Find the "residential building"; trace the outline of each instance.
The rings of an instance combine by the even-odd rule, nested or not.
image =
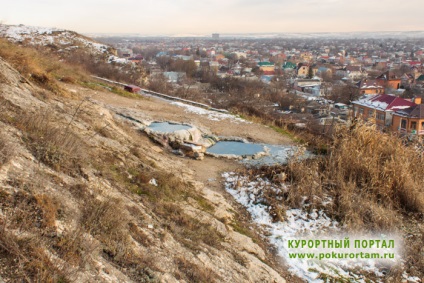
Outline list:
[[[321,80],[319,79],[296,79],[294,83],[294,89],[301,92],[313,94],[315,96],[320,96],[321,94]]]
[[[301,77],[305,77],[308,76],[309,72],[309,66],[307,65],[302,65],[298,67],[297,72],[297,76]]]
[[[401,109],[393,113],[393,119],[392,130],[398,132],[402,134],[409,134],[416,135],[423,139],[424,135],[424,104],[422,104],[421,98],[415,98],[414,101],[416,105],[405,109]]]
[[[387,71],[376,78],[376,82],[380,85],[386,88],[391,89],[400,89],[401,79],[396,77],[396,75],[389,71]]]
[[[267,61],[265,62],[259,62],[258,65],[260,69],[263,73],[265,75],[274,75],[275,73],[275,65],[272,63]]]
[[[393,113],[396,111],[409,108],[415,106],[415,103],[395,96],[383,94],[377,95],[370,95],[366,96],[361,99],[352,102],[353,106],[353,116],[356,118],[360,118],[365,120],[369,120],[375,118],[375,122],[378,128],[391,127],[393,120]]]
[[[295,63],[289,61],[285,61],[287,62],[284,62],[283,67],[282,65],[283,70],[288,70],[288,69],[292,70],[296,70],[297,67]]]
[[[383,86],[379,85],[375,80],[371,80],[366,79],[362,80],[358,83],[360,94],[364,95],[383,94],[384,94],[385,90]]]

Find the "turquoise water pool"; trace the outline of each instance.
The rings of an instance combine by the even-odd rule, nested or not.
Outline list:
[[[172,133],[179,130],[187,130],[193,127],[190,127],[192,126],[181,124],[175,124],[167,122],[153,122],[147,127],[150,129],[157,132],[168,133]]]
[[[264,151],[264,147],[260,144],[246,143],[235,141],[220,141],[206,150],[208,151],[206,152],[218,155],[227,155],[248,156],[252,156],[256,154]]]

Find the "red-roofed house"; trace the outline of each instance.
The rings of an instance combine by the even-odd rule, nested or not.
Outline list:
[[[399,132],[402,134],[415,134],[419,136],[424,136],[424,104],[421,103],[421,98],[415,98],[414,101],[416,105],[409,108],[399,110],[393,113],[393,121],[392,130]]]
[[[388,126],[392,126],[393,113],[396,111],[406,109],[416,105],[415,103],[395,96],[383,94],[367,96],[359,100],[352,102],[353,106],[353,113],[354,117],[363,119],[367,120],[375,117],[375,122],[377,126],[381,129]]]
[[[422,64],[420,61],[409,61],[407,62],[411,67],[416,66],[420,67]]]

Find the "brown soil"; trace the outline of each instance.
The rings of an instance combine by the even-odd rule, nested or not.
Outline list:
[[[251,141],[273,144],[291,144],[292,142],[289,137],[283,135],[266,126],[259,124],[247,122],[242,122],[229,119],[218,121],[212,120],[205,115],[201,115],[189,112],[184,108],[174,105],[169,101],[154,97],[143,97],[140,99],[136,99],[124,97],[105,91],[100,91],[74,86],[71,87],[79,93],[83,93],[83,96],[88,97],[108,107],[112,107],[119,109],[125,109],[133,111],[140,111],[146,120],[171,121],[191,124],[203,130],[219,136],[232,136],[245,138]],[[188,159],[184,160],[188,167],[194,171],[197,180],[216,190],[222,189],[221,178],[221,173],[227,171],[233,171],[243,167],[238,162],[233,160],[206,157],[203,161]]]
[[[77,93],[84,93],[84,96],[90,97],[94,100],[105,104],[112,107],[123,108],[131,110],[138,110],[152,120],[169,121],[188,123],[197,127],[203,130],[209,131],[213,134],[220,136],[235,136],[245,138],[252,141],[273,144],[290,144],[292,141],[288,137],[276,132],[272,129],[263,125],[254,123],[236,121],[229,119],[218,121],[213,121],[206,116],[188,112],[184,108],[173,105],[168,101],[154,97],[145,97],[141,99],[135,99],[123,97],[109,92],[96,91],[84,88],[79,88]],[[79,87],[72,86],[74,89]]]

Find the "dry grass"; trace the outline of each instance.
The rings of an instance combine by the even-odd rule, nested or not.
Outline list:
[[[58,268],[50,259],[48,255],[45,252],[45,247],[39,242],[37,238],[19,238],[14,234],[7,230],[5,224],[0,219],[0,252],[2,260],[0,262],[0,274],[14,282],[44,282],[48,283],[59,282],[69,282],[66,277],[66,271]]]
[[[169,202],[162,202],[155,206],[153,212],[165,220],[163,223],[164,227],[169,230],[176,239],[184,245],[189,248],[196,251],[200,249],[200,244],[203,243],[208,246],[220,249],[223,238],[216,229],[215,229],[209,224],[200,222],[199,220],[188,215],[177,205]]]
[[[218,275],[211,270],[205,267],[200,267],[192,263],[186,259],[181,257],[179,257],[174,260],[180,272],[176,277],[178,279],[184,279],[188,282],[199,283],[208,282],[212,283],[214,282],[218,282],[222,279]]]
[[[357,124],[356,127],[349,128],[343,127],[336,129],[335,135],[327,156],[308,160],[299,161],[294,157],[287,166],[278,168],[265,168],[261,170],[252,172],[251,174],[264,174],[271,178],[282,171],[287,175],[287,180],[293,188],[283,195],[285,203],[293,207],[299,207],[306,203],[312,208],[321,206],[321,202],[325,196],[332,196],[334,201],[331,213],[352,229],[359,229],[382,230],[397,227],[403,213],[424,213],[424,189],[422,185],[424,181],[422,173],[424,169],[423,157],[411,147],[406,147],[399,138],[376,131],[374,127],[364,124]]]
[[[78,135],[74,133],[69,124],[65,126],[56,122],[52,114],[48,110],[42,111],[42,110],[34,114],[24,113],[14,122],[16,127],[23,131],[26,143],[36,159],[56,170],[64,172],[73,175],[79,174],[82,166],[85,162],[87,155],[87,149],[85,144]]]
[[[90,76],[84,69],[82,66],[69,64],[60,59],[57,54],[46,49],[44,50],[34,48],[34,47],[15,44],[10,42],[5,39],[0,39],[0,57],[4,58],[9,63],[20,72],[22,76],[39,86],[44,90],[39,93],[34,93],[38,98],[48,99],[51,97],[44,91],[47,91],[59,96],[69,97],[74,96],[70,93],[69,93],[56,82],[61,81],[70,84],[90,80]],[[0,82],[6,82],[4,76],[0,74]]]
[[[194,187],[192,184],[185,182],[171,173],[161,171],[154,167],[150,166],[148,161],[146,160],[134,167],[118,166],[108,163],[114,159],[105,155],[104,156],[98,170],[102,172],[102,176],[108,179],[114,186],[123,188],[141,196],[142,202],[160,219],[161,225],[172,234],[174,238],[185,246],[193,250],[198,250],[201,244],[217,248],[221,248],[222,236],[209,224],[203,223],[183,212],[180,203],[185,201],[189,198],[196,200],[200,207],[207,211],[212,211],[213,207]],[[130,224],[133,237],[144,245],[149,242],[140,230]],[[148,182],[154,178],[158,186],[153,185]]]
[[[423,174],[424,166],[423,157],[413,149],[403,145],[401,140],[395,137],[377,132],[374,127],[363,124],[359,124],[349,131],[345,129],[337,129],[336,138],[331,151],[330,157],[325,165],[325,178],[341,187],[336,200],[340,202],[338,213],[348,224],[362,226],[361,220],[366,224],[377,221],[377,228],[388,228],[399,223],[394,215],[393,210],[403,213],[412,212],[424,213],[424,189],[422,185],[424,181]],[[351,200],[360,197],[359,201],[366,205],[351,207]],[[379,218],[383,220],[380,224]]]
[[[189,198],[196,200],[200,207],[207,211],[212,211],[213,207],[194,187],[192,184],[185,182],[171,173],[160,171],[146,164],[140,164],[139,166],[130,168],[112,166],[111,179],[143,197],[143,203],[147,206],[151,208],[154,214],[162,219],[165,227],[173,234],[176,239],[186,246],[197,251],[200,243],[217,248],[221,248],[222,236],[209,224],[203,223],[183,212],[183,211],[178,203],[185,201]],[[149,182],[153,177],[157,182],[158,186],[151,185]]]
[[[0,275],[15,282],[67,282],[68,271],[66,267],[58,267],[51,259],[46,251],[48,250],[45,239],[50,232],[54,231],[53,227],[56,219],[58,204],[51,198],[45,195],[38,195],[34,196],[30,191],[33,189],[33,185],[15,180],[15,186],[21,189],[17,192],[10,194],[3,190],[0,192],[0,206],[4,214],[0,219]]]
[[[129,218],[119,201],[116,199],[111,199],[103,201],[91,198],[85,202],[81,219],[84,229],[101,241],[104,246],[104,251],[111,255],[114,259],[119,260],[126,257],[130,248],[131,248],[128,234],[125,232],[128,228]]]
[[[3,137],[5,136],[0,135],[0,167],[4,164],[10,160],[14,153],[14,146],[8,141]]]
[[[247,173],[253,177],[260,175],[273,180],[277,174],[284,173],[287,177],[286,181],[290,184],[289,190],[278,193],[283,202],[278,203],[274,192],[270,192],[270,198],[265,191],[265,201],[283,211],[287,206],[296,208],[305,207],[309,209],[315,208],[324,209],[328,215],[339,221],[342,225],[350,231],[369,232],[406,232],[414,237],[414,241],[407,241],[405,249],[405,255],[408,259],[406,267],[414,266],[416,276],[423,276],[424,266],[422,259],[422,251],[417,253],[424,244],[424,238],[419,236],[422,232],[422,228],[417,228],[422,222],[424,211],[424,156],[413,147],[405,145],[398,137],[376,131],[375,126],[359,123],[351,127],[342,127],[336,128],[332,143],[328,147],[328,155],[309,160],[299,160],[294,158],[285,166],[257,169]],[[324,207],[321,203],[328,197],[332,197],[332,205]],[[393,271],[390,276],[399,278],[399,274]],[[413,232],[408,230],[412,228],[419,230]]]
[[[132,279],[137,282],[158,282],[153,270],[156,269],[154,260],[149,255],[135,253],[133,245],[131,241],[131,236],[135,236],[135,240],[148,244],[149,242],[142,231],[135,225],[130,222],[130,217],[124,205],[117,199],[112,198],[104,200],[100,200],[96,199],[92,196],[85,198],[82,210],[81,222],[83,229],[97,239],[101,244],[100,248],[104,258],[114,263]],[[137,215],[132,216],[137,217]]]

